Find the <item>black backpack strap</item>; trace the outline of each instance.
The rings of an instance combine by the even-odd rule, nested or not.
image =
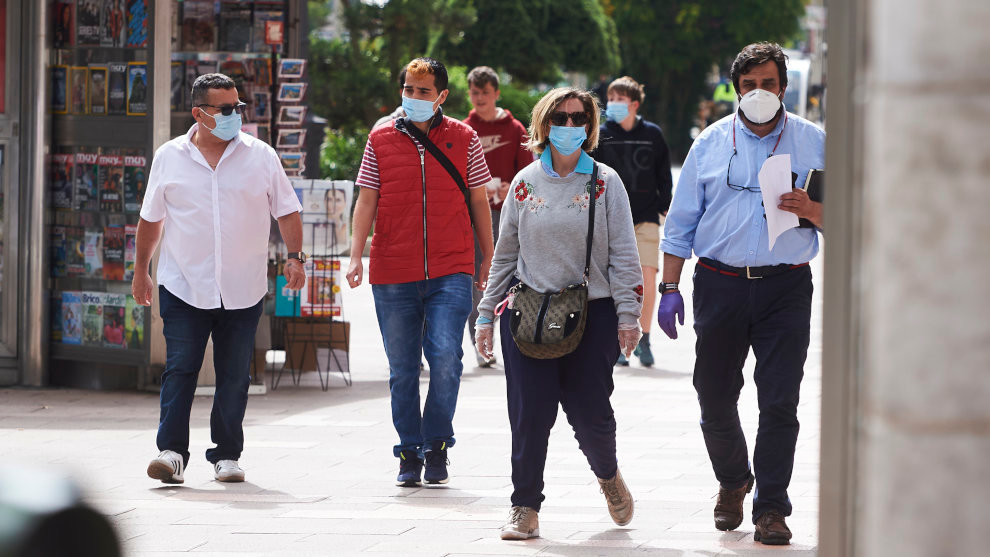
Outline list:
[[[585,280],[589,280],[590,274],[590,262],[592,250],[592,245],[594,230],[595,216],[596,198],[599,167],[597,163],[593,163],[593,170],[589,184],[588,190],[589,196],[589,216],[588,233],[586,243],[586,258],[584,275]]]
[[[470,191],[467,187],[463,178],[448,157],[420,130],[409,119],[403,118],[403,128],[419,142],[441,164],[454,180],[463,194],[468,211],[469,217],[473,226],[473,216],[471,212],[470,195]]]

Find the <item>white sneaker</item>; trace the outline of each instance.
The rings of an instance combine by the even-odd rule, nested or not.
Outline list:
[[[156,458],[151,461],[146,472],[150,478],[156,479],[168,484],[180,484],[184,482],[183,474],[184,468],[184,462],[181,455],[171,450],[164,450]]]
[[[239,465],[237,460],[221,460],[215,463],[215,479],[222,482],[243,482],[245,478],[245,472]]]

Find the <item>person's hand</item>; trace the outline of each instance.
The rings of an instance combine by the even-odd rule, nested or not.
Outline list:
[[[137,304],[145,306],[152,306],[154,283],[149,273],[135,271],[132,281],[132,294]]]
[[[351,257],[346,276],[348,283],[351,288],[355,288],[361,284],[363,279],[363,264],[360,257]]]
[[[491,258],[482,261],[477,275],[477,279],[475,282],[475,286],[477,290],[484,292],[487,287],[488,280],[491,264]]]
[[[494,323],[486,323],[484,324],[476,324],[475,342],[478,352],[487,360],[491,360],[493,356],[494,344]]]
[[[658,325],[669,338],[676,339],[677,335],[675,316],[679,319],[680,324],[684,325],[684,301],[679,291],[672,291],[662,295],[659,305],[657,317]]]
[[[286,287],[292,290],[299,290],[305,285],[306,277],[303,265],[298,259],[288,259],[284,267],[283,274],[286,279]]]
[[[637,325],[632,328],[620,328],[618,331],[618,338],[621,351],[627,358],[631,356],[632,352],[638,344],[641,337],[641,332],[639,326]]]
[[[805,190],[798,188],[793,188],[791,192],[781,195],[778,207],[780,209],[794,214],[801,218],[812,218],[814,211],[814,203]]]

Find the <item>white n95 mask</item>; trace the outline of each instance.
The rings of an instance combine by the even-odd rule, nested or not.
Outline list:
[[[742,96],[740,103],[740,108],[747,119],[756,124],[763,124],[769,122],[777,113],[781,106],[781,102],[779,97],[763,89],[755,89]]]

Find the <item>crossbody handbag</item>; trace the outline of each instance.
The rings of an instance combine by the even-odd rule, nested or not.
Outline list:
[[[537,359],[552,359],[561,357],[574,351],[579,344],[584,334],[587,316],[590,262],[594,230],[598,165],[594,164],[591,180],[588,187],[589,203],[589,215],[584,274],[582,282],[569,285],[556,292],[540,292],[520,281],[508,290],[511,298],[510,321],[510,330],[516,345],[523,355]]]

